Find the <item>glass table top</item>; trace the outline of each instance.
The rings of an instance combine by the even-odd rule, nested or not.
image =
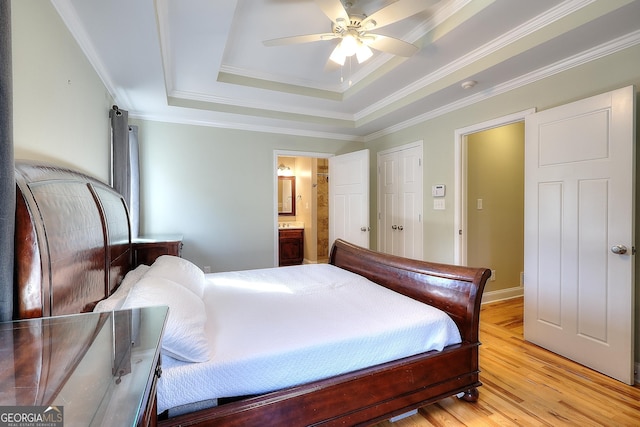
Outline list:
[[[0,406],[53,406],[62,408],[65,426],[120,426],[135,425],[144,408],[144,401],[155,372],[155,364],[158,359],[162,335],[168,311],[168,307],[146,307],[142,308],[101,313],[89,313],[31,319],[0,323]]]

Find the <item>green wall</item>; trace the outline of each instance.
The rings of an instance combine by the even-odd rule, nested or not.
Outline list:
[[[109,146],[110,130],[108,112],[113,102],[109,92],[49,1],[39,0],[14,0],[11,5],[12,13],[12,42],[14,101],[13,105],[15,158],[43,160],[62,165],[73,167],[105,181],[109,181]]]
[[[200,266],[211,266],[212,272],[277,266],[274,248],[277,223],[274,201],[276,168],[274,150],[337,154],[362,148],[362,144],[358,143],[275,134],[222,129],[210,127],[174,124],[139,120],[129,120],[139,126],[141,177],[141,233],[181,233],[184,238],[183,255]]]

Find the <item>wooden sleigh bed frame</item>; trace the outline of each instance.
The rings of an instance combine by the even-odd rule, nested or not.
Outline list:
[[[218,425],[223,426],[276,425],[298,426],[309,425],[370,425],[456,394],[468,401],[477,401],[479,388],[478,341],[480,304],[483,290],[491,271],[484,269],[422,262],[373,252],[339,240],[335,242],[330,255],[330,263],[363,276],[381,285],[447,312],[457,325],[462,337],[462,343],[449,346],[440,352],[432,351],[303,385],[237,401],[159,421],[162,426]],[[82,173],[55,166],[16,161],[17,202],[16,217],[15,318],[29,318],[91,311],[97,302],[111,295],[127,272],[133,269],[132,245],[127,210],[124,200],[108,186]]]

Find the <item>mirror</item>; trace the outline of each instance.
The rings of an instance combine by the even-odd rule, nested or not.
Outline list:
[[[278,215],[284,215],[295,216],[295,176],[278,176]]]

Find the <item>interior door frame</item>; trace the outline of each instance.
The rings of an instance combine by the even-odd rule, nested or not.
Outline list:
[[[454,263],[458,265],[466,265],[467,261],[467,238],[466,234],[467,224],[467,211],[468,207],[466,202],[467,190],[466,184],[467,174],[467,155],[466,144],[468,135],[487,130],[519,122],[524,121],[525,117],[536,112],[535,107],[522,111],[476,124],[467,127],[456,129],[454,133],[454,198]]]
[[[277,176],[278,160],[278,156],[293,157],[322,158],[327,159],[335,155],[331,153],[312,152],[289,150],[283,150],[277,149],[273,151],[273,162],[272,166],[273,176],[273,187],[272,191],[273,205],[272,211],[274,216],[273,221],[274,227],[273,231],[274,235],[274,267],[278,266],[279,249],[278,220],[278,174]]]

